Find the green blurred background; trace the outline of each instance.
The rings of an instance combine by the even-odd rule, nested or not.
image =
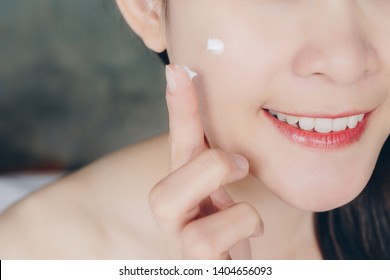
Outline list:
[[[132,33],[121,17],[113,0],[34,0],[30,1],[16,0],[0,0],[0,173],[30,169],[65,168],[72,169],[86,164],[103,155],[138,141],[160,133],[167,129],[167,113],[165,107],[163,65],[156,55],[145,48],[142,42]]]

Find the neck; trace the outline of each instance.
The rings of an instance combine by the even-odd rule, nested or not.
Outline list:
[[[315,238],[314,223],[314,213],[298,209],[291,206],[282,201],[270,191],[267,187],[252,176],[248,176],[246,179],[225,187],[235,202],[244,201],[252,205],[258,212],[262,218],[264,223],[264,235],[251,241],[252,256],[256,259],[303,259],[322,258]]]

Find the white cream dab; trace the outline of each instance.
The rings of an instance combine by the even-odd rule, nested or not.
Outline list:
[[[225,49],[225,45],[220,39],[214,38],[209,38],[207,42],[207,50],[210,52],[214,54],[219,55],[223,53]]]
[[[183,66],[184,70],[186,71],[188,75],[191,80],[195,78],[195,77],[199,75],[188,67],[187,66]]]

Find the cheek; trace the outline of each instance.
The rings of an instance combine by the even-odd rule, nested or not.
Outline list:
[[[277,72],[281,67],[283,59],[277,49],[263,44],[260,48],[249,42],[250,38],[245,37],[237,41],[246,42],[241,45],[237,45],[236,36],[225,35],[219,36],[225,45],[224,53],[218,54],[207,51],[207,38],[201,39],[203,48],[197,51],[197,61],[192,61],[188,59],[191,66],[199,75],[194,81],[197,87],[201,113],[206,134],[211,142],[222,148],[231,149],[227,139],[235,139],[239,136],[245,137],[244,131],[254,131],[258,126],[259,120],[258,115],[264,104],[272,96],[272,89],[273,79],[277,79]],[[248,57],[247,53],[256,53]],[[239,137],[239,142],[245,139]]]
[[[173,1],[170,12],[169,41],[168,52],[172,62],[188,66],[200,75],[194,80],[197,87],[204,127],[210,141],[221,147],[225,147],[224,142],[231,134],[238,136],[244,127],[250,127],[257,122],[258,111],[271,94],[273,81],[277,81],[281,69],[285,69],[290,55],[285,50],[286,42],[291,42],[285,32],[278,31],[259,21],[259,16],[246,17],[247,12],[242,15],[231,16],[231,9],[224,10],[225,5],[220,0],[215,4],[207,2],[209,9],[205,10],[197,6],[206,1],[195,1],[189,5],[182,3],[184,1]],[[224,43],[224,49],[222,53],[216,53],[207,49],[209,45],[209,39],[217,39]],[[194,14],[193,10],[203,10],[203,14]],[[235,5],[235,1],[230,1],[230,6]]]
[[[343,205],[354,199],[365,187],[371,175],[380,151],[386,137],[373,140],[371,135],[379,135],[379,127],[371,127],[367,134],[363,136],[359,144],[346,150],[328,151],[314,151],[295,145],[291,145],[282,140],[273,129],[267,129],[266,124],[264,131],[259,131],[256,137],[248,140],[245,147],[238,147],[240,152],[250,159],[251,167],[251,173],[263,183],[282,200],[290,205],[303,210],[316,211],[326,211]]]
[[[256,21],[247,19],[244,15],[231,16],[231,9],[223,10],[224,5],[219,2],[213,10],[212,3],[207,2],[209,9],[205,10],[197,5],[202,5],[197,3],[206,1],[195,1],[189,5],[174,0],[170,11],[169,38],[168,52],[172,62],[188,66],[199,74],[197,85],[202,98],[210,102],[219,102],[219,99],[228,98],[232,100],[245,96],[252,101],[261,101],[260,93],[267,92],[265,87],[275,77],[283,62],[288,63],[288,55],[282,55],[286,45],[285,42],[291,42],[284,32],[275,32],[275,28],[271,28],[260,22],[256,16]],[[208,50],[210,38],[214,46],[220,44],[212,39],[217,39],[225,45],[222,53],[217,53],[213,50]],[[194,14],[193,10],[204,10],[203,14]]]

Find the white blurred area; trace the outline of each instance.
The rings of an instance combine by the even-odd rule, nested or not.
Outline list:
[[[2,212],[13,204],[21,199],[26,196],[52,182],[61,177],[63,173],[52,172],[50,173],[17,173],[9,175],[0,176],[0,213]]]

